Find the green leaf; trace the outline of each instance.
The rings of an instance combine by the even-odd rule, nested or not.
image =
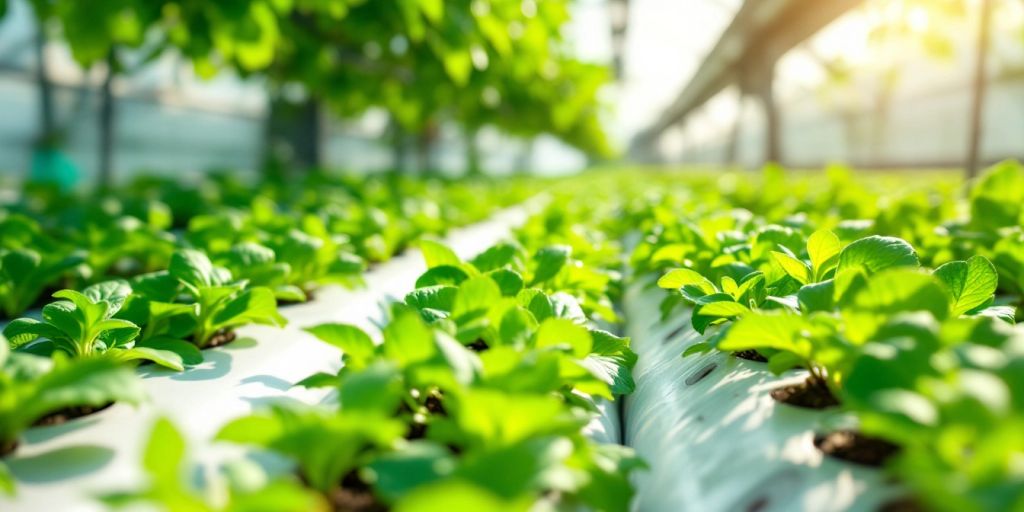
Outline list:
[[[813,232],[807,242],[807,251],[813,270],[814,281],[820,281],[825,275],[837,262],[838,256],[841,252],[842,246],[840,239],[830,230],[824,229]]]
[[[536,348],[555,347],[569,348],[576,358],[585,358],[591,351],[593,343],[590,333],[583,327],[566,318],[549,318],[541,323],[536,334]]]
[[[418,246],[423,256],[428,269],[444,265],[456,267],[460,267],[462,263],[461,259],[448,247],[440,242],[428,239],[423,239],[418,242]]]
[[[733,323],[718,344],[719,350],[732,351],[739,351],[753,349],[772,348],[778,350],[794,352],[801,351],[797,345],[800,339],[800,332],[806,327],[802,317],[793,314],[761,313],[754,312],[743,316]]]
[[[914,270],[903,268],[893,268],[869,277],[867,285],[854,298],[851,308],[857,311],[866,311],[885,316],[891,316],[900,312],[928,311],[939,320],[947,317],[950,309],[949,296],[933,276]]]
[[[431,286],[444,285],[457,286],[470,276],[462,269],[458,267],[449,265],[439,265],[428,270],[418,278],[415,284],[416,289]]]
[[[508,309],[504,314],[500,322],[499,329],[499,335],[503,344],[518,346],[524,346],[533,334],[538,326],[538,322],[530,312],[522,307],[517,306]]]
[[[84,289],[82,293],[94,303],[103,302],[109,304],[106,314],[108,318],[114,315],[120,310],[128,296],[132,293],[132,288],[126,281],[120,280],[113,280],[95,284]]]
[[[787,254],[775,251],[772,251],[771,254],[774,261],[780,265],[787,275],[795,279],[801,284],[806,284],[812,280],[812,275],[811,270],[806,263]]]
[[[456,297],[459,289],[454,286],[441,285],[418,288],[405,296],[405,302],[410,305],[418,309],[433,309],[442,311],[451,312],[454,306]]]
[[[146,348],[175,353],[180,359],[182,364],[191,366],[202,363],[204,359],[201,350],[193,343],[179,339],[162,336],[158,336],[136,344],[135,349]]]
[[[180,479],[184,464],[186,447],[184,438],[169,420],[165,418],[159,418],[154,424],[143,453],[143,467],[154,480],[160,482],[176,482]]]
[[[52,326],[30,318],[19,318],[12,321],[5,326],[3,330],[3,336],[7,338],[7,342],[11,348],[17,348],[25,345],[42,337],[50,339],[58,339],[63,337],[63,333]]]
[[[397,313],[391,322],[383,330],[383,352],[386,357],[404,366],[414,363],[426,361],[436,354],[436,349],[431,328],[427,326],[415,311],[404,310]]]
[[[955,261],[944,264],[934,271],[934,275],[953,298],[952,311],[952,316],[959,316],[987,303],[991,300],[998,286],[998,275],[994,266],[985,258],[981,256],[974,256],[966,261]]]
[[[618,337],[601,330],[590,331],[593,341],[592,353],[584,359],[584,363],[597,377],[610,386],[613,395],[624,395],[634,392],[635,384],[631,370],[636,364],[637,356],[629,347],[630,339]]]
[[[123,361],[146,360],[172,370],[180,372],[184,370],[184,364],[181,357],[177,353],[167,350],[162,350],[149,347],[137,347],[128,349],[112,349],[105,353],[110,354],[118,360]]]
[[[101,406],[111,402],[121,402],[131,404],[138,404],[146,398],[141,382],[133,370],[108,357],[81,358],[68,360],[62,357],[54,363],[53,370],[41,377],[37,383],[35,392],[19,412],[29,423],[47,414],[66,407],[77,406]]]
[[[718,291],[712,282],[697,272],[690,269],[680,268],[670,271],[659,279],[657,283],[660,288],[671,289],[677,289],[689,285],[694,285],[700,288],[706,294],[716,293]]]
[[[888,268],[905,266],[914,267],[919,266],[918,258],[913,248],[905,241],[899,238],[874,235],[854,241],[842,250],[839,256],[837,272],[860,266],[865,268],[872,274]]]
[[[5,464],[0,460],[0,494],[8,496],[15,496],[15,481],[13,476]],[[0,16],[2,16],[3,12],[0,12]]]
[[[421,486],[413,490],[400,499],[395,505],[394,512],[441,512],[464,511],[512,512],[520,512],[529,508],[529,501],[516,504],[510,503],[503,500],[495,494],[471,483],[460,479],[448,479]]]
[[[506,267],[515,264],[519,252],[519,248],[513,244],[505,243],[499,243],[489,248],[475,257],[471,261],[472,265],[477,268],[480,272],[488,272]]]
[[[835,308],[834,298],[835,288],[833,278],[825,281],[804,285],[797,293],[797,298],[801,313],[806,315],[818,311],[831,311]]]
[[[497,283],[503,296],[508,297],[515,297],[524,287],[525,283],[521,275],[517,272],[507,269],[498,269],[490,271],[485,274]]]
[[[728,301],[723,300],[709,303],[700,307],[700,315],[719,317],[733,317],[741,315],[750,311],[748,308],[736,302]]]
[[[346,364],[357,370],[365,367],[374,357],[376,349],[371,338],[361,329],[351,324],[327,323],[304,329],[319,339],[342,350],[345,356]]]
[[[721,323],[723,319],[742,314],[747,312],[747,308],[735,302],[730,294],[723,293],[715,293],[699,297],[693,308],[691,319],[692,325],[697,332],[703,335],[707,327],[713,323]],[[709,313],[705,314],[705,308],[710,308]]]
[[[562,268],[568,261],[572,251],[571,247],[562,245],[541,248],[535,255],[534,260],[535,265],[533,278],[529,286],[534,286],[540,283],[544,283],[557,275]]]
[[[399,370],[389,362],[381,361],[364,367],[361,371],[346,373],[339,388],[339,401],[343,411],[354,411],[377,412],[384,416],[392,415],[397,409],[405,391]]]
[[[212,320],[215,327],[219,328],[230,327],[248,324],[256,324],[271,325],[281,327],[287,324],[287,320],[278,313],[276,299],[272,290],[262,287],[255,287],[243,291],[231,299],[221,308],[217,311]]]
[[[469,279],[460,284],[451,310],[454,317],[482,309],[489,309],[493,304],[501,299],[502,293],[497,283],[488,276],[478,276]]]
[[[168,268],[169,274],[181,281],[197,288],[210,287],[223,284],[218,278],[211,261],[203,252],[190,249],[183,249],[172,254]]]
[[[419,487],[439,479],[453,471],[456,464],[455,458],[447,448],[430,442],[414,441],[399,451],[383,454],[366,467],[373,474],[375,481],[374,488],[385,499],[391,501],[397,500]]]
[[[999,164],[985,171],[971,191],[971,224],[981,229],[993,230],[1003,227],[1020,225],[1024,199],[1024,169],[1019,163],[1008,161]]]
[[[542,321],[554,315],[554,307],[550,298],[546,294],[539,290],[534,288],[528,288],[520,292],[517,296],[517,300],[519,304],[527,308],[534,316],[538,322]]]

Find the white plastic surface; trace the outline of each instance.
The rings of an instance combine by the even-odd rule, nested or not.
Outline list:
[[[290,387],[294,383],[318,371],[336,371],[340,366],[340,352],[300,329],[325,322],[353,323],[375,334],[378,330],[372,320],[380,317],[380,303],[389,297],[401,298],[414,287],[415,279],[426,269],[418,251],[411,250],[367,272],[365,289],[347,290],[330,287],[319,290],[312,302],[281,308],[289,323],[285,329],[256,326],[239,329],[239,339],[227,346],[204,352],[206,362],[181,374],[150,366],[141,370],[151,402],[137,408],[119,404],[97,414],[57,426],[30,429],[15,453],[5,460],[19,482],[16,499],[0,498],[0,512],[58,511],[69,512],[100,510],[101,506],[90,497],[98,493],[130,489],[141,482],[140,452],[153,420],[160,415],[167,416],[188,436],[194,457],[208,461],[224,448],[210,449],[207,442],[224,423],[267,402],[289,398],[309,402],[323,401],[327,393]],[[446,241],[461,257],[471,257],[510,235],[510,229],[526,220],[527,208],[521,207],[502,210],[488,221],[452,232]],[[593,431],[617,440],[618,417],[595,420]]]
[[[780,378],[770,373],[764,364],[741,359],[718,352],[681,357],[683,351],[702,337],[691,328],[689,314],[678,314],[661,324],[659,305],[665,291],[648,285],[654,280],[648,277],[628,287],[624,301],[626,332],[640,358],[634,372],[637,390],[624,401],[624,438],[651,467],[634,478],[639,491],[633,509],[644,512],[791,511],[872,511],[893,495],[881,471],[823,457],[813,444],[815,431],[827,431],[829,421],[835,422],[837,413],[805,409],[777,403],[768,393],[774,388],[805,378],[797,373]]]

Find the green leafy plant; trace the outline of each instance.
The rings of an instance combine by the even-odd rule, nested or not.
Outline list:
[[[126,281],[110,281],[86,287],[82,292],[71,290],[61,290],[53,295],[60,300],[44,306],[41,321],[30,318],[19,318],[6,325],[3,331],[13,348],[19,348],[41,354],[60,352],[75,358],[88,357],[99,354],[121,361],[148,360],[169,368],[180,371],[184,369],[181,357],[173,352],[156,348],[136,346],[135,341],[140,331],[138,326],[127,320],[114,318],[131,292],[131,288]]]
[[[187,446],[184,438],[169,420],[160,417],[154,424],[143,452],[142,464],[148,479],[148,484],[138,491],[108,493],[100,496],[100,500],[109,507],[117,509],[142,504],[156,506],[168,512],[255,512],[271,510],[284,512],[325,511],[329,509],[323,498],[299,485],[294,479],[271,478],[256,464],[246,461],[237,461],[227,464],[211,477],[205,479],[206,488],[195,488],[191,479],[186,476],[187,462]]]
[[[83,406],[98,407],[113,402],[136,404],[144,399],[141,383],[131,370],[108,357],[89,357],[70,359],[61,354],[48,358],[10,351],[7,341],[0,335],[0,419],[0,451],[5,453],[13,450],[21,434],[35,422],[45,416],[66,408]],[[15,486],[13,477],[0,462],[0,492],[14,494]]]
[[[68,255],[44,256],[32,249],[24,249],[4,250],[0,249],[0,305],[6,317],[12,318],[22,313],[34,304],[47,287],[58,281],[60,276],[86,261],[82,252]]]
[[[207,346],[216,334],[247,324],[259,324],[281,326],[286,325],[286,319],[278,313],[274,291],[264,287],[248,287],[246,281],[234,281],[226,269],[215,267],[204,253],[184,248],[173,255],[167,272],[177,282],[163,281],[158,285],[162,292],[168,292],[168,288],[174,290],[179,286],[196,305],[194,312],[195,328],[191,339],[201,348]]]

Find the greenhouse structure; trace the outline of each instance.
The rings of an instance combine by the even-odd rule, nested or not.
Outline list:
[[[1024,1],[1006,0],[0,0],[0,512],[162,511],[167,512],[1024,512],[1024,325],[1024,188]]]

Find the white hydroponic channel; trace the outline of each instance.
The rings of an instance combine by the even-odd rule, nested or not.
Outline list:
[[[717,351],[681,358],[685,349],[703,338],[692,327],[688,311],[661,322],[659,305],[666,292],[654,286],[653,275],[629,285],[624,300],[626,332],[640,358],[633,372],[637,385],[635,392],[624,399],[624,443],[635,448],[651,467],[634,478],[638,488],[633,510],[646,512],[789,511],[874,511],[895,492],[879,470],[824,457],[812,442],[816,432],[826,432],[845,421],[840,412],[812,410],[777,403],[769,394],[772,389],[802,380],[807,375],[794,372],[781,378],[770,373],[763,363],[748,361]]]
[[[229,345],[204,352],[205,362],[180,374],[152,366],[140,369],[150,401],[136,408],[120,403],[97,414],[57,426],[33,428],[24,437],[15,454],[5,460],[19,483],[16,498],[0,498],[0,509],[6,512],[53,511],[70,512],[103,510],[93,496],[113,491],[134,489],[145,481],[141,471],[141,452],[154,419],[160,416],[169,417],[187,436],[193,460],[207,468],[241,452],[237,447],[210,444],[210,439],[228,421],[274,401],[291,400],[314,403],[332,400],[326,391],[291,387],[296,382],[318,371],[336,372],[340,366],[340,352],[301,329],[326,322],[351,323],[379,336],[375,320],[381,319],[383,302],[401,297],[413,289],[416,278],[426,269],[418,250],[411,250],[365,273],[366,287],[354,291],[329,286],[319,290],[312,302],[280,308],[289,325],[282,329],[254,325],[239,329],[239,338]],[[483,223],[452,231],[445,241],[463,258],[471,257],[510,235],[511,229],[526,220],[529,206],[505,209]],[[619,442],[619,422],[616,408],[601,404],[607,416],[596,419],[586,430],[595,440]]]

